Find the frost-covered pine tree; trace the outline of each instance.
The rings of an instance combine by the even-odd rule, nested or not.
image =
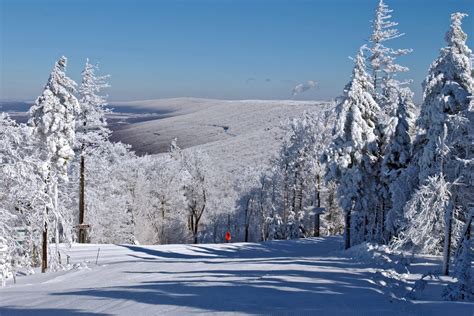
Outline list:
[[[67,180],[67,170],[68,164],[74,156],[73,147],[75,139],[75,118],[80,109],[79,102],[74,95],[76,83],[65,75],[65,71],[67,63],[66,57],[61,57],[56,63],[42,94],[37,99],[29,112],[31,116],[30,123],[34,130],[34,134],[38,139],[41,146],[41,154],[44,164],[41,171],[43,179],[46,185],[46,191],[49,198],[48,204],[41,217],[44,224],[43,231],[42,256],[42,273],[48,269],[48,240],[54,239],[56,243],[56,248],[60,238],[59,229],[63,216],[59,211],[58,202],[58,180]],[[59,265],[57,248],[50,256],[49,261],[53,269]]]
[[[41,213],[45,205],[44,184],[37,171],[41,163],[38,158],[38,152],[31,136],[32,129],[23,124],[18,124],[5,113],[0,113],[0,249],[0,284],[7,278],[15,276],[15,271],[24,267],[27,271],[38,262],[35,259],[40,243],[42,227],[37,215]]]
[[[390,141],[383,147],[383,159],[381,163],[381,180],[387,191],[388,196],[384,197],[388,200],[383,203],[389,210],[385,217],[383,225],[385,226],[384,238],[388,241],[392,237],[398,233],[403,215],[403,207],[414,187],[406,176],[410,172],[406,170],[410,165],[412,158],[412,138],[414,134],[415,112],[415,106],[412,99],[413,93],[407,88],[400,88],[395,91],[398,103],[395,115],[390,118],[388,123],[385,128],[385,133]],[[403,178],[403,182],[399,180]]]
[[[372,22],[372,33],[370,39],[371,44],[369,48],[370,52],[369,60],[372,73],[374,100],[384,109],[385,105],[391,101],[386,99],[389,97],[389,91],[392,79],[396,77],[397,73],[409,71],[409,69],[396,63],[396,59],[411,52],[411,49],[395,49],[385,46],[385,42],[401,37],[405,33],[400,33],[396,27],[398,23],[391,20],[393,11],[385,4],[383,0],[380,0],[376,9],[374,20]]]
[[[407,227],[394,242],[397,249],[410,249],[414,252],[418,253],[441,254],[443,250],[443,244],[445,229],[445,212],[452,210],[452,204],[450,192],[450,185],[445,179],[443,174],[428,178],[425,184],[420,187],[405,207],[405,220]]]
[[[80,97],[79,101],[81,109],[76,121],[76,137],[79,149],[80,162],[79,181],[79,219],[78,223],[81,225],[85,224],[85,215],[86,209],[85,194],[86,190],[85,185],[86,181],[85,177],[86,161],[86,157],[90,151],[103,142],[108,140],[110,133],[107,126],[105,115],[108,111],[105,107],[106,105],[106,97],[99,94],[102,90],[111,86],[107,83],[108,76],[97,76],[96,73],[98,66],[90,63],[87,58],[84,70],[82,72],[82,82],[79,91]],[[86,240],[86,232],[84,228],[79,227],[78,232],[78,241],[83,244]]]
[[[461,21],[467,15],[455,12],[451,17],[451,26],[446,35],[447,47],[441,49],[440,56],[434,61],[424,82],[424,99],[418,124],[419,134],[417,141],[414,164],[418,171],[419,188],[413,195],[406,208],[406,227],[395,245],[411,245],[411,248],[424,253],[440,253],[444,247],[444,272],[447,273],[452,251],[452,244],[456,242],[456,227],[453,223],[466,220],[469,207],[473,203],[474,191],[472,184],[474,171],[473,122],[472,100],[474,84],[471,75],[470,50],[466,44],[467,35],[461,29]],[[427,226],[426,223],[437,223],[430,229],[420,229],[420,225]]]
[[[100,69],[96,63],[96,65],[89,63],[89,59],[86,59],[85,69],[82,72],[82,81],[79,90],[80,99],[79,100],[81,111],[77,118],[77,138],[81,143],[90,144],[92,145],[101,140],[109,136],[110,132],[107,127],[107,123],[105,115],[110,112],[106,107],[107,103],[106,96],[99,94],[105,89],[109,88],[110,86],[106,80],[111,76],[107,75],[99,76],[95,73]]]
[[[467,35],[461,28],[462,19],[467,15],[462,13],[453,13],[451,17],[451,26],[445,37],[448,46],[441,49],[439,57],[434,61],[430,67],[428,75],[423,83],[424,91],[424,99],[421,109],[418,125],[421,134],[420,149],[418,160],[419,171],[419,178],[421,182],[429,176],[439,173],[443,168],[443,163],[448,163],[449,157],[445,157],[445,151],[440,146],[440,139],[444,137],[449,142],[446,146],[451,147],[453,141],[460,141],[459,137],[452,137],[453,133],[466,132],[466,128],[458,130],[461,126],[455,124],[462,122],[467,123],[469,106],[473,92],[473,80],[471,76],[471,66],[470,57],[471,51],[466,44]],[[470,151],[465,147],[470,144],[464,144],[464,151]],[[450,155],[455,154],[453,151]]]
[[[348,248],[365,240],[371,236],[375,228],[374,215],[375,211],[371,203],[371,199],[376,189],[376,171],[374,167],[378,159],[377,154],[379,150],[376,131],[377,125],[377,114],[379,107],[372,96],[373,92],[372,80],[366,72],[362,47],[356,58],[351,80],[347,86],[337,106],[337,120],[333,133],[333,141],[325,154],[325,160],[327,159],[328,168],[326,176],[327,181],[336,180],[338,185],[338,196],[341,207],[345,214],[345,248]]]
[[[378,213],[378,241],[388,238],[393,234],[395,214],[400,212],[391,210],[394,182],[398,179],[394,174],[400,174],[401,170],[405,168],[409,160],[409,156],[400,157],[407,160],[399,163],[392,163],[400,152],[411,152],[411,139],[400,135],[412,132],[411,120],[414,114],[413,94],[408,87],[404,87],[409,81],[402,82],[397,79],[398,73],[408,72],[408,68],[397,63],[398,58],[411,52],[411,49],[396,49],[386,46],[387,42],[405,35],[397,29],[398,23],[393,21],[391,15],[393,11],[381,0],[376,8],[375,17],[372,23],[372,34],[370,38],[369,58],[374,88],[373,95],[381,110],[378,114],[379,158],[379,180],[377,192],[374,196],[372,204],[377,205]],[[410,119],[398,125],[401,115]],[[394,141],[398,144],[393,146]]]

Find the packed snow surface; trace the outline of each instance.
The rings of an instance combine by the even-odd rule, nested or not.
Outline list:
[[[73,245],[71,249],[62,248],[64,261],[66,253],[77,267],[68,271],[20,277],[16,285],[10,284],[0,290],[0,315],[98,314],[151,315],[212,313],[235,314],[290,314],[347,315],[473,315],[474,303],[447,302],[438,300],[425,300],[412,301],[398,298],[384,285],[383,276],[377,273],[377,264],[355,258],[353,253],[340,251],[342,241],[338,236],[287,241],[276,241],[261,243],[144,246],[128,245]],[[440,258],[433,257],[419,263],[419,270],[437,267]]]

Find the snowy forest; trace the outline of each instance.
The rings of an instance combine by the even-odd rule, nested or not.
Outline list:
[[[18,123],[6,113],[0,114],[0,278],[2,286],[21,275],[72,269],[62,247],[77,244],[112,244],[147,245],[261,242],[340,235],[344,251],[374,249],[401,256],[418,255],[442,256],[442,266],[438,267],[438,276],[450,276],[452,281],[443,288],[440,299],[471,302],[474,298],[472,222],[474,214],[474,57],[466,42],[468,36],[461,26],[467,14],[451,13],[450,27],[444,35],[445,45],[427,70],[421,104],[415,104],[408,67],[403,65],[403,56],[415,53],[409,48],[392,47],[391,41],[404,35],[392,17],[392,10],[381,0],[376,8],[368,38],[355,53],[350,81],[341,90],[340,97],[320,105],[317,111],[309,111],[281,122],[282,136],[277,154],[267,163],[249,166],[232,182],[217,173],[208,154],[199,149],[182,146],[179,138],[173,138],[166,153],[138,156],[128,144],[112,141],[106,115],[112,113],[108,106],[109,76],[102,73],[95,61],[86,61],[78,84],[67,76],[67,57],[58,58],[42,91],[30,109],[28,123]]]

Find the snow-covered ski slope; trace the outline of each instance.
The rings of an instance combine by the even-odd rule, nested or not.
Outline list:
[[[438,299],[413,301],[397,299],[393,288],[384,287],[384,276],[378,273],[375,261],[356,261],[340,250],[342,240],[337,237],[328,237],[260,243],[144,246],[120,245],[73,245],[67,252],[72,263],[88,262],[88,268],[74,269],[69,271],[20,277],[16,285],[9,284],[6,288],[0,289],[0,315],[33,315],[82,314],[103,315],[108,314],[137,315],[179,315],[221,313],[225,314],[326,315],[473,315],[474,303],[446,302]],[[421,272],[439,267],[439,257],[421,258],[416,266]],[[99,247],[98,265],[95,264]]]

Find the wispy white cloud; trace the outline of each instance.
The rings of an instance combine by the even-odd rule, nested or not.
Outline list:
[[[314,89],[317,85],[316,81],[310,80],[305,83],[301,83],[296,85],[293,89],[292,91],[292,95],[295,96],[311,89]]]

